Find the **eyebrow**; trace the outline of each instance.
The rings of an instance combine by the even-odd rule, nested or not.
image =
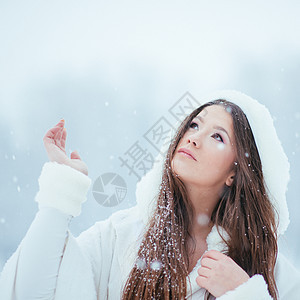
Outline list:
[[[229,139],[230,143],[232,143],[232,142],[228,133],[223,127],[219,126],[214,126],[213,128],[224,132],[225,133],[226,133]],[[202,117],[198,115],[194,118],[196,118],[200,120],[200,122],[204,123],[204,121],[203,117]]]

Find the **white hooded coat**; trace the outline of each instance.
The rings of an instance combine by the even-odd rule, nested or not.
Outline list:
[[[137,205],[129,209],[119,211],[111,215],[107,220],[98,222],[78,237],[74,237],[68,229],[70,215],[77,216],[80,212],[81,203],[86,200],[86,195],[91,183],[90,178],[68,166],[49,161],[43,167],[39,181],[40,190],[35,197],[40,209],[28,232],[16,251],[6,263],[0,277],[0,300],[38,299],[73,300],[120,299],[122,289],[135,262],[136,256],[147,222],[153,211],[155,204],[154,192],[160,180],[162,164],[156,164],[153,168],[139,183],[137,187]],[[279,299],[300,299],[300,274],[283,255],[279,254],[276,264],[275,277],[279,293]],[[251,277],[247,282],[228,292],[217,299],[221,300],[248,299],[272,299],[268,293],[267,286],[262,275],[257,274]],[[205,290],[196,284],[197,271],[201,264],[199,259],[196,265],[187,278],[188,287],[187,300],[204,299]],[[227,249],[215,226],[207,237],[208,250],[214,249],[223,252]],[[46,269],[44,279],[35,271],[31,272],[24,276],[22,272],[23,267],[29,269],[34,265]],[[53,257],[60,257],[55,260],[57,264],[55,274],[47,274],[47,264],[52,261]],[[42,290],[50,275],[55,277],[53,283]],[[31,253],[44,246],[46,250],[35,255]],[[288,220],[280,220],[282,224],[288,224]],[[58,242],[58,235],[64,243]]]

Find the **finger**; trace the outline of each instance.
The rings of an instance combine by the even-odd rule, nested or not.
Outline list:
[[[79,155],[78,151],[76,150],[72,152],[71,155],[71,159],[80,159],[81,161],[81,157]]]
[[[65,122],[63,118],[62,120],[59,121],[55,127],[59,128],[59,131],[58,129],[57,133],[54,138],[56,143],[60,145],[61,143],[62,136],[63,134],[64,126]]]
[[[61,119],[55,126],[63,127],[65,124],[65,120],[63,119]]]
[[[54,127],[47,131],[47,132],[44,138],[47,138],[54,139],[58,132],[63,126],[64,128],[64,121],[62,120],[58,122]]]
[[[61,141],[61,145],[64,149],[65,148],[66,136],[67,135],[66,128],[64,128],[62,135]]]
[[[206,252],[205,253],[203,256],[203,258],[206,257],[216,260],[225,259],[223,258],[227,257],[226,255],[216,250],[210,250]]]
[[[58,131],[56,137],[55,135],[55,140],[59,142],[60,144],[62,137],[64,127],[60,127],[60,129]]]
[[[203,257],[201,260],[201,266],[211,269],[214,269],[218,263],[217,261],[211,258],[207,257]]]
[[[199,267],[197,271],[200,277],[201,276],[206,278],[209,278],[211,274],[211,270],[208,268],[204,267],[200,267],[200,269]]]
[[[58,127],[54,127],[49,130],[47,132],[44,137],[44,139],[49,139],[53,140],[57,134],[57,132],[58,132],[60,128]]]
[[[201,276],[197,276],[196,281],[198,285],[202,288],[203,288],[207,289],[208,283],[208,278]]]

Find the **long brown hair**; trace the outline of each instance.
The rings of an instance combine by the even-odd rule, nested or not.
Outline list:
[[[187,285],[186,280],[190,264],[189,255],[195,248],[195,241],[191,233],[191,228],[194,212],[192,205],[188,198],[184,183],[172,172],[171,162],[177,146],[183,136],[188,129],[192,120],[206,107],[212,105],[223,105],[232,116],[237,155],[235,166],[236,174],[231,187],[225,187],[222,195],[212,214],[211,219],[215,225],[223,227],[229,235],[229,239],[224,240],[228,249],[226,253],[229,256],[251,276],[255,274],[262,274],[267,284],[270,295],[277,300],[277,289],[274,275],[274,271],[277,254],[277,225],[275,219],[275,210],[270,201],[264,181],[261,162],[253,134],[246,116],[238,106],[228,101],[220,99],[206,103],[196,109],[182,122],[170,144],[164,163],[160,188],[157,197],[157,203],[156,208],[146,227],[145,233],[139,248],[136,263],[130,273],[124,288],[122,298],[123,300],[140,299],[186,299]],[[194,243],[193,250],[189,249],[186,242],[190,238]],[[206,291],[206,299],[213,297]]]

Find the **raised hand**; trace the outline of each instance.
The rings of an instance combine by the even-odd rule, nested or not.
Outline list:
[[[64,127],[64,120],[60,120],[54,127],[47,131],[47,132],[43,139],[44,145],[48,156],[50,161],[54,161],[58,163],[67,165],[81,172],[86,175],[88,175],[88,170],[87,166],[81,159],[81,158],[76,150],[71,153],[70,157],[69,159],[67,155],[65,149],[66,137],[67,135],[66,130]]]
[[[249,278],[248,274],[233,260],[228,256],[218,251],[214,250],[206,251],[201,260],[201,266],[198,270],[198,275],[199,275],[196,279],[197,284],[202,287],[209,291],[213,296],[218,297],[224,294],[229,290],[233,290],[240,285],[248,280]]]

